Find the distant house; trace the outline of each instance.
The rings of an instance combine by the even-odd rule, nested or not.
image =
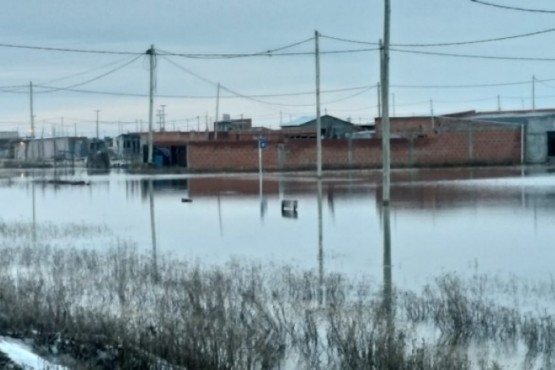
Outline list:
[[[437,117],[427,116],[413,116],[409,117],[390,117],[390,134],[392,138],[408,138],[428,135],[433,134],[437,124]],[[381,137],[382,129],[382,120],[380,116],[375,119],[375,129],[377,134]]]
[[[228,114],[224,114],[222,121],[215,121],[215,131],[220,132],[239,131],[250,130],[252,127],[252,119],[250,118],[231,119]]]
[[[14,158],[14,144],[19,138],[18,131],[2,131],[0,134],[0,159],[7,159]]]
[[[480,112],[472,111],[449,115],[449,117],[463,118],[467,120],[495,123],[509,127],[521,127],[524,138],[524,151],[526,163],[543,163],[549,160],[555,160],[555,109],[543,109],[541,110],[501,111],[489,112]]]
[[[19,160],[28,161],[59,160],[81,158],[85,157],[88,152],[88,139],[84,137],[57,137],[55,138],[27,139],[22,139],[14,148],[14,158]]]
[[[321,132],[322,138],[329,139],[342,139],[350,137],[355,132],[360,131],[361,127],[349,122],[330,115],[324,115],[320,117],[321,125]],[[289,138],[316,138],[316,118],[312,117],[303,117],[301,118],[281,125],[282,132]]]
[[[128,133],[126,134],[122,134],[115,138],[115,154],[121,159],[133,161],[137,158],[140,158],[141,152],[141,135],[138,133]]]

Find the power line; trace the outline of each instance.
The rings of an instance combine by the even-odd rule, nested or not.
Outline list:
[[[117,51],[87,49],[65,48],[47,47],[27,45],[23,45],[4,43],[0,43],[0,47],[9,48],[25,49],[45,51],[66,52],[80,53],[97,54],[103,54],[126,55],[143,55],[143,52]]]
[[[51,93],[60,90],[65,90],[81,86],[99,80],[126,67],[134,62],[138,59],[142,57],[142,55],[139,55],[126,62],[125,63],[110,70],[92,78],[85,81],[68,86],[64,87],[51,87],[50,90],[37,92],[38,93]],[[39,86],[45,88],[40,85],[36,85]]]
[[[148,94],[133,93],[127,92],[115,92],[94,90],[54,87],[43,85],[33,85],[36,87],[47,89],[56,89],[56,91],[65,91],[85,94],[106,95],[111,96],[134,97],[148,97]],[[298,92],[274,94],[263,94],[249,95],[250,97],[259,98],[290,97],[308,95],[313,95],[315,91]],[[217,96],[207,95],[181,95],[161,94],[157,94],[156,97],[163,98],[173,98],[196,99],[215,99]],[[357,87],[352,87],[335,89],[323,90],[320,92],[325,93],[332,93],[343,92],[375,88],[375,86],[361,86]],[[222,99],[228,99],[237,98],[236,96],[221,96]]]
[[[199,59],[227,59],[248,57],[269,56],[273,56],[276,52],[289,49],[312,41],[315,38],[313,37],[307,39],[296,42],[272,49],[269,49],[264,51],[252,53],[177,53],[173,52],[165,51],[157,49],[167,56],[176,56],[188,58]]]
[[[536,9],[517,7],[498,4],[479,0],[470,0],[473,2],[480,4],[489,6],[503,9],[521,11],[525,12],[540,13],[555,14],[555,10],[550,10]]]
[[[466,41],[447,42],[429,43],[421,43],[417,44],[413,43],[392,43],[391,46],[396,47],[430,47],[453,46],[467,45],[474,44],[494,42],[529,37],[548,33],[555,32],[555,28],[550,28],[542,30],[526,33],[501,37]],[[369,45],[379,45],[379,43],[362,41],[323,35],[321,37],[341,42],[358,44]]]
[[[555,58],[524,57],[512,57],[494,56],[490,56],[470,54],[463,54],[449,53],[435,52],[423,51],[411,50],[407,50],[391,48],[390,50],[396,52],[414,54],[426,55],[441,56],[451,57],[466,58],[481,59],[502,60],[525,61],[554,62]]]
[[[524,85],[531,84],[531,81],[520,81],[516,82],[497,83],[485,84],[472,84],[462,85],[464,84],[456,85],[391,85],[391,87],[400,88],[418,88],[422,89],[435,88],[433,89],[440,88],[438,89],[445,88],[449,89],[462,88],[471,88],[494,87],[511,86],[520,85]],[[551,81],[555,80],[555,79],[547,79],[541,81]]]
[[[94,67],[94,68],[79,72],[68,75],[54,79],[42,82],[40,84],[45,85],[70,79],[76,77],[94,72],[98,70],[101,70],[105,68],[108,68],[121,63],[128,60],[128,58],[124,58],[126,59],[120,59],[116,61],[101,65],[102,66]],[[27,85],[24,86],[27,87]]]
[[[223,85],[215,83],[215,82],[208,79],[171,60],[164,56],[161,56],[171,64],[180,69],[200,80],[212,86],[218,86],[222,89],[238,97],[239,97],[262,104],[269,105],[289,107],[305,107],[314,106],[314,103],[308,104],[290,104],[264,101],[259,99],[255,96],[242,94]],[[371,89],[375,88],[375,86],[366,86],[361,88],[355,88],[358,89],[362,89],[362,91],[355,94],[351,96],[334,101],[323,103],[324,104],[332,104],[336,102],[345,100],[363,93]]]

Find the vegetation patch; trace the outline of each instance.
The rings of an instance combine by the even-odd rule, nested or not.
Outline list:
[[[524,310],[524,301],[503,303],[503,299],[521,290],[523,300],[545,299],[549,305],[555,297],[553,282],[532,283],[515,279],[503,280],[480,275],[467,280],[453,274],[442,275],[419,292],[403,291],[371,284],[363,279],[354,281],[337,274],[320,275],[315,271],[304,271],[286,267],[252,265],[233,261],[224,266],[200,266],[166,257],[142,254],[130,243],[117,241],[102,251],[73,247],[55,248],[47,244],[47,236],[36,241],[21,234],[30,232],[26,226],[2,223],[0,230],[0,335],[29,339],[41,356],[73,368],[109,369],[162,368],[206,369],[468,369],[499,369],[505,354],[523,350],[519,361],[529,367],[553,367],[555,326],[550,312],[536,309]],[[493,346],[498,350],[486,356],[478,356],[472,350],[473,346]],[[58,236],[59,232],[42,227],[42,235]],[[90,230],[85,227],[74,235],[87,234]]]

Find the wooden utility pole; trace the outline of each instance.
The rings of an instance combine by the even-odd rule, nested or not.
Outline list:
[[[151,45],[151,48],[145,53],[149,55],[150,73],[149,101],[149,123],[148,146],[148,164],[151,165],[153,164],[153,125],[154,103],[154,93],[155,87],[154,83],[155,63],[155,50],[154,45]]]
[[[379,83],[377,83],[377,91],[378,109],[378,117],[382,117],[382,111],[381,94],[381,84]]]
[[[389,58],[390,36],[390,12],[391,14],[390,0],[385,0],[384,13],[384,34],[383,45],[381,49],[381,63],[382,105],[382,155],[383,163],[382,167],[383,177],[383,196],[382,201],[384,205],[388,205],[390,201],[390,130],[389,107]]]
[[[100,110],[95,110],[96,114],[96,139],[99,140],[99,114]]]
[[[535,98],[535,84],[536,78],[535,80],[535,75],[533,75],[532,80],[532,110],[534,110],[536,109]]]
[[[430,112],[431,120],[432,130],[436,129],[435,128],[435,119],[434,115],[433,100],[430,99]]]
[[[320,179],[322,178],[322,147],[321,128],[320,105],[320,71],[319,48],[319,32],[315,30],[315,59],[316,81],[316,129],[317,151],[317,178]]]
[[[33,94],[33,84],[31,81],[29,86],[30,88],[30,126],[31,124],[30,131],[30,137],[34,139],[35,137],[34,117],[34,113]]]
[[[217,124],[219,117],[219,108],[220,90],[220,83],[218,83],[217,86],[217,92],[216,107],[214,123],[214,129],[215,133],[214,134],[216,140],[218,137],[218,131]]]

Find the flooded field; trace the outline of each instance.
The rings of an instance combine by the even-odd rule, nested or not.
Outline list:
[[[270,173],[261,178],[253,174],[140,176],[118,172],[91,175],[83,171],[56,173],[45,170],[0,172],[1,235],[0,292],[6,297],[24,294],[33,313],[28,317],[15,312],[19,325],[43,316],[37,300],[47,302],[45,320],[70,312],[74,324],[93,332],[100,313],[103,325],[121,328],[129,340],[147,341],[150,354],[175,352],[174,357],[161,357],[166,361],[197,366],[207,358],[193,358],[201,345],[219,349],[213,368],[224,368],[232,360],[238,368],[325,368],[368,368],[368,361],[384,365],[398,360],[399,368],[477,368],[550,368],[555,357],[555,283],[552,265],[555,260],[555,175],[548,167],[411,170],[393,171],[390,207],[382,207],[379,171],[327,173],[320,182],[310,173]],[[199,330],[201,324],[214,342],[196,342],[191,333]],[[160,330],[159,338],[149,342],[143,322]],[[176,330],[184,335],[183,342],[160,343],[160,338],[176,338]],[[25,293],[9,290],[15,274]],[[297,209],[281,209],[284,200],[297,201]],[[80,317],[84,307],[94,313],[91,320]],[[185,346],[193,351],[188,354],[180,350]],[[45,289],[45,281],[55,284]]]
[[[55,177],[51,171],[2,172],[0,180],[0,218],[4,221],[51,223],[55,225],[83,224],[107,229],[106,242],[116,237],[136,244],[140,250],[152,251],[154,240],[157,253],[204,264],[221,264],[233,259],[265,263],[288,264],[314,269],[318,265],[319,248],[323,249],[324,270],[353,276],[368,275],[380,280],[383,258],[382,208],[379,172],[345,172],[326,175],[322,181],[321,218],[322,241],[319,243],[318,184],[312,174],[266,174],[261,183],[257,175],[187,176],[141,176],[118,173],[95,175],[79,172],[62,174],[59,178],[69,180],[83,180],[90,185],[81,186],[46,183]],[[394,172],[390,215],[393,275],[396,284],[403,286],[419,285],[443,272],[472,273],[476,272],[514,274],[537,278],[548,278],[552,272],[551,261],[555,261],[555,227],[555,175],[542,168],[535,169],[505,168],[496,169],[401,170]],[[280,202],[285,199],[298,200],[297,213],[282,214]],[[98,239],[80,241],[89,247],[104,248],[100,234]],[[187,197],[193,202],[182,202]]]

